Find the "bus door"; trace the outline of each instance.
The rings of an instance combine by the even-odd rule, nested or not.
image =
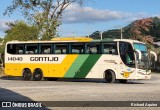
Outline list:
[[[120,58],[120,62],[118,66],[118,70],[120,74],[119,78],[122,79],[134,79],[136,71],[135,55],[135,53],[131,44],[126,42],[119,42],[119,50]]]

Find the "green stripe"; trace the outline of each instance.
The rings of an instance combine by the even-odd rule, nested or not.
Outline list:
[[[74,77],[75,78],[85,78],[95,64],[101,56],[101,54],[94,55],[90,54],[89,56],[80,68],[79,71],[78,70]]]
[[[73,78],[75,75],[79,70],[79,69],[83,64],[88,57],[90,55],[79,55],[74,62],[67,72],[64,76],[64,77],[69,78]]]

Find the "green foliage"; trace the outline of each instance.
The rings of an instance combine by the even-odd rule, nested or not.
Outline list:
[[[33,40],[37,40],[38,38],[38,31],[37,27],[33,26],[30,26],[25,23],[21,21],[20,22],[10,23],[8,24],[10,28],[11,29],[9,29],[6,31],[6,35],[4,39],[4,43],[6,43],[8,41],[15,40],[24,41]]]
[[[3,53],[4,53],[5,47],[5,45],[0,45],[0,54]]]
[[[0,38],[0,54],[3,53],[4,53],[4,49],[3,40],[4,42],[3,38]]]
[[[148,18],[134,21],[130,24],[124,27],[123,28],[123,38],[126,39],[133,39],[140,40],[144,42],[146,42],[151,41],[148,43],[152,43],[153,38],[154,39],[156,39],[160,40],[160,18],[156,17],[150,17],[152,18]],[[103,32],[103,38],[114,38],[119,39],[121,35],[120,29],[112,29],[114,30],[110,30]],[[100,39],[100,36],[99,31],[95,31],[94,33],[90,35],[91,38],[96,39]],[[145,41],[146,40],[148,41]]]
[[[3,40],[3,38],[0,38],[0,44]]]
[[[158,39],[160,39],[160,18],[156,17],[153,17],[155,18],[151,18],[153,19],[153,23],[151,28],[150,29],[149,34]]]

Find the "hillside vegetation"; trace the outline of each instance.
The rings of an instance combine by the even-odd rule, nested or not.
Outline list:
[[[123,38],[132,39],[134,39],[149,43],[153,43],[153,40],[159,40],[160,38],[160,18],[156,17],[150,17],[152,18],[148,18],[137,20],[128,25],[124,27],[123,28]],[[120,38],[120,29],[114,29],[112,30],[108,30],[104,32],[103,33],[103,38]],[[90,35],[91,38],[95,39],[99,39],[100,37],[99,31],[97,31]]]

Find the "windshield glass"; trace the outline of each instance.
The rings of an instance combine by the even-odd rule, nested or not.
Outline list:
[[[147,50],[147,48],[145,44],[138,43],[134,43],[133,45],[135,49],[136,49],[140,50],[142,54],[141,59],[142,60],[138,60],[138,64],[137,67],[141,69],[149,69],[149,60]],[[138,58],[138,53],[137,55],[137,60]]]
[[[140,50],[142,52],[147,52],[147,48],[145,44],[135,43],[134,44],[134,48]]]
[[[133,48],[134,47],[130,44],[132,43],[124,42],[119,42],[119,50],[120,56],[124,64],[129,67],[135,68],[135,58]]]

